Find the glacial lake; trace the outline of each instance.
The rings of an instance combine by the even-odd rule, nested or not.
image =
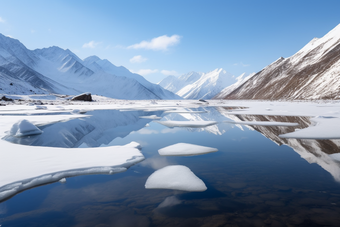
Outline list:
[[[282,139],[277,135],[294,131],[294,127],[272,126],[249,126],[221,123],[229,119],[223,112],[228,109],[209,107],[193,110],[207,113],[188,114],[136,111],[101,110],[88,112],[91,117],[52,124],[41,127],[43,134],[20,139],[8,137],[4,138],[12,142],[35,146],[88,147],[123,145],[135,141],[141,144],[145,160],[131,167],[125,172],[113,174],[85,175],[67,178],[65,183],[57,182],[39,186],[23,191],[0,203],[0,227],[15,226],[83,226],[100,227],[117,226],[121,227],[168,226],[300,226],[340,226],[340,191],[339,176],[340,170],[338,161],[329,162],[327,155],[340,152],[340,140],[310,140]],[[187,167],[206,184],[207,191],[194,192],[166,189],[146,189],[145,184],[149,176],[157,170],[170,165],[182,165]],[[193,156],[160,156],[157,150],[178,143],[186,143],[217,148],[217,152]],[[200,120],[219,121],[216,125],[200,128],[173,127],[169,128],[152,120],[139,117],[152,115],[162,116],[161,121],[172,120]],[[308,117],[296,117],[235,115],[231,117],[244,121],[251,120],[273,120],[283,122],[296,122],[306,128],[310,123]],[[58,130],[68,130],[68,137],[59,136]],[[24,171],[18,167],[18,171]]]

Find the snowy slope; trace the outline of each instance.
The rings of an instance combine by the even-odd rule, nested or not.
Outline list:
[[[68,89],[64,86],[51,80],[43,75],[32,69],[37,63],[39,59],[33,52],[29,50],[17,40],[4,36],[0,33],[0,93],[7,94],[35,94],[33,93],[43,94],[53,92],[58,93],[62,92],[66,90],[74,90],[72,89]]]
[[[225,96],[219,94],[219,97],[229,99],[318,99],[327,99],[340,98],[340,24],[320,39],[315,38],[294,55],[286,59],[282,58],[279,59],[263,69],[241,86],[231,93]]]
[[[172,92],[176,93],[184,87],[197,81],[203,74],[204,73],[193,72],[189,72],[189,73],[182,75],[179,77],[171,76],[171,75],[165,78],[161,81],[158,84],[164,88]]]
[[[222,90],[226,87],[234,83],[235,81],[234,77],[221,68],[220,68],[207,73],[204,73],[198,80],[191,84],[189,84],[177,92],[178,95],[187,99],[210,99],[212,98]]]
[[[216,99],[222,98],[229,94],[233,91],[239,87],[248,80],[256,74],[254,73],[252,73],[248,75],[247,76],[245,72],[238,77],[236,79],[237,82],[225,88],[213,98],[217,98]]]
[[[227,87],[229,88],[225,92],[229,91],[230,92],[239,86],[252,76],[253,74],[247,76],[244,74],[236,78],[232,75],[221,68],[207,73],[203,73],[191,72],[178,77],[173,76],[169,76],[163,79],[159,84],[164,88],[171,91],[184,98],[189,99],[210,99],[219,93]]]
[[[111,74],[117,76],[124,77],[136,80],[137,81],[152,93],[157,96],[161,99],[180,99],[180,97],[156,84],[151,83],[148,81],[142,76],[131,72],[126,68],[122,66],[117,67],[109,61],[105,59],[103,60],[96,56],[91,56],[83,60],[85,66],[90,68],[96,72],[103,71],[109,74]]]

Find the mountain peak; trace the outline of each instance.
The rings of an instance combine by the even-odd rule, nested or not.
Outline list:
[[[94,55],[92,56],[90,56],[84,59],[83,60],[83,61],[94,62],[102,60],[102,58],[101,60],[98,56]]]

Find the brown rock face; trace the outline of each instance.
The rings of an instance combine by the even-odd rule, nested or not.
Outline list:
[[[276,100],[282,99],[289,100],[295,100],[299,99],[303,100],[322,99],[340,99],[340,25],[339,25],[323,37],[319,39],[314,39],[298,52],[294,55],[286,59],[281,58],[263,69],[242,85],[223,98],[226,99],[253,99]]]
[[[85,94],[81,94],[76,96],[71,99],[73,101],[93,101],[92,98],[91,94],[89,93],[83,93]]]

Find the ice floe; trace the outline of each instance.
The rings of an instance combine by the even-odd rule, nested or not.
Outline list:
[[[125,171],[128,167],[145,159],[138,147],[139,143],[132,143],[125,146],[120,146],[93,148],[76,148],[72,149],[45,147],[39,147],[25,146],[13,144],[0,139],[0,144],[1,148],[0,153],[1,157],[0,162],[0,172],[5,173],[1,175],[0,182],[0,201],[5,199],[19,192],[39,185],[58,181],[64,178],[81,175],[94,174],[101,174],[105,173],[110,174]]]
[[[145,184],[145,188],[150,189],[168,189],[188,191],[205,191],[207,188],[203,181],[196,176],[188,167],[181,165],[170,165],[172,166],[167,166],[154,172],[154,173],[149,176]]]
[[[168,127],[187,127],[198,128],[205,127],[217,124],[219,122],[213,121],[155,121],[158,123]]]
[[[279,137],[284,138],[305,139],[340,139],[340,132],[339,128],[340,122],[340,118],[333,117],[329,116],[320,116],[318,117],[310,119],[313,124],[309,127],[290,133],[283,134],[279,135]]]
[[[162,156],[188,156],[205,154],[218,151],[216,148],[214,148],[203,146],[186,143],[176,143],[178,144],[171,145],[158,150],[158,153]]]
[[[266,126],[296,126],[300,125],[298,123],[282,122],[263,121],[231,121],[230,121],[222,121],[225,123],[235,124],[248,125]]]
[[[162,118],[163,117],[159,117],[156,115],[151,115],[149,116],[141,116],[138,118],[149,119],[158,120]]]
[[[9,132],[10,135],[17,137],[22,137],[26,136],[37,135],[42,133],[42,131],[29,121],[25,119],[19,121],[13,125]]]

